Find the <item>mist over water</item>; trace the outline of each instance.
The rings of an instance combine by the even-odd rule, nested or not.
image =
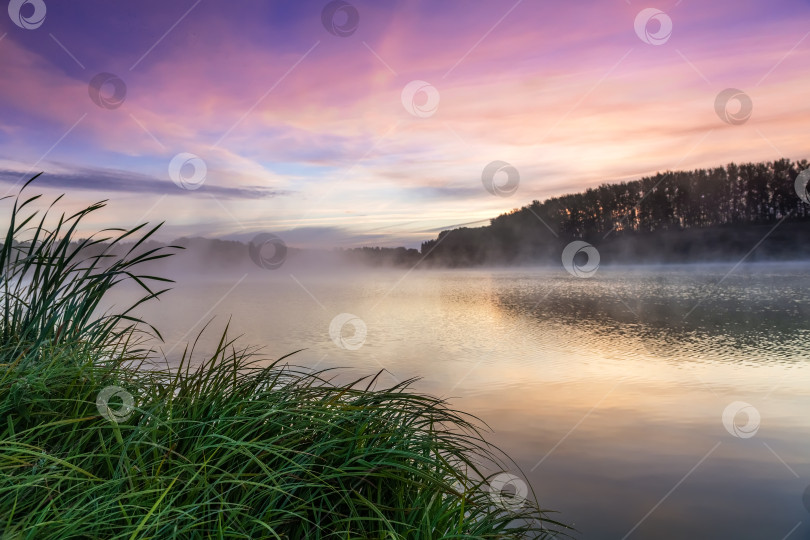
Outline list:
[[[9,227],[0,256],[6,402],[7,436],[0,440],[0,537],[47,536],[48,527],[87,536],[196,534],[371,537],[390,527],[409,537],[470,534],[501,519],[482,510],[519,499],[524,478],[552,519],[573,526],[581,539],[810,539],[810,163],[807,151],[810,0],[682,2],[356,2],[352,0],[207,2],[10,0],[0,19],[0,181]],[[280,361],[343,384],[360,380],[378,388],[410,381],[412,391],[439,396],[489,429],[488,439],[515,460],[505,482],[470,488],[465,460],[443,424],[432,438],[435,408],[414,406],[411,415],[357,403],[400,403],[381,396],[298,392],[266,393],[265,378],[250,378],[225,401],[203,394],[235,388],[237,373],[205,367],[188,385],[130,369],[144,351],[128,342],[120,364],[114,327],[143,319],[159,332],[138,344],[172,367],[202,365],[227,338],[266,365]],[[110,416],[113,396],[119,412],[144,405],[130,425]],[[457,472],[463,493],[438,493]],[[414,489],[414,470],[430,480]],[[276,404],[291,412],[280,421]]]
[[[512,455],[538,494],[541,505],[561,511],[560,518],[573,524],[588,538],[682,538],[780,538],[796,526],[795,539],[810,535],[810,519],[801,497],[810,481],[810,425],[806,422],[810,396],[810,365],[806,353],[810,329],[810,263],[770,263],[741,265],[730,274],[733,264],[601,267],[592,279],[575,279],[561,268],[539,267],[511,269],[432,270],[397,268],[363,268],[327,258],[291,260],[272,272],[255,266],[224,274],[184,267],[180,256],[169,272],[178,281],[172,292],[142,308],[141,314],[164,333],[163,351],[175,359],[208,321],[215,318],[196,346],[202,353],[213,350],[226,323],[244,345],[259,345],[268,361],[302,348],[288,362],[314,369],[340,368],[333,375],[342,382],[383,371],[377,385],[388,385],[417,376],[416,389],[450,399],[454,405],[479,417],[493,429],[489,439]],[[752,406],[759,416],[755,426],[746,412],[734,409],[736,401]],[[120,291],[115,299],[123,305],[131,291]]]

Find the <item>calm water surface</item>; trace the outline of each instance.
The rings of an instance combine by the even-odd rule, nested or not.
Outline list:
[[[810,442],[810,265],[749,265],[728,274],[732,264],[700,267],[602,268],[594,279],[576,279],[557,269],[433,271],[405,270],[293,272],[285,268],[211,280],[178,275],[178,285],[163,300],[142,311],[165,334],[164,350],[174,356],[214,315],[213,329],[199,342],[201,350],[210,350],[229,316],[232,334],[243,334],[243,343],[263,345],[263,354],[271,359],[305,347],[291,362],[317,368],[342,367],[339,377],[346,380],[384,370],[383,384],[421,376],[415,388],[451,399],[454,405],[483,419],[494,430],[488,437],[514,457],[537,493],[541,506],[560,511],[559,518],[575,526],[583,539],[666,538],[800,539],[810,535]],[[329,338],[330,321],[341,312],[355,314],[368,327],[365,342],[358,350],[341,349]],[[724,411],[736,401],[753,406],[738,414],[726,413],[728,428],[723,423]],[[344,337],[352,339],[352,325],[344,326]]]

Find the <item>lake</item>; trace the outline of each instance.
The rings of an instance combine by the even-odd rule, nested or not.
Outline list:
[[[231,335],[243,335],[241,343],[264,346],[262,354],[272,359],[302,348],[289,362],[316,369],[345,368],[334,373],[341,382],[383,370],[378,387],[421,376],[414,389],[450,399],[454,406],[477,416],[493,429],[487,438],[512,456],[536,493],[541,506],[559,511],[558,518],[576,527],[588,539],[659,538],[810,539],[810,355],[810,265],[746,265],[693,266],[601,268],[591,280],[573,277],[561,269],[415,270],[257,270],[245,275],[211,278],[178,275],[174,291],[140,311],[164,333],[163,350],[174,358],[211,317],[216,317],[197,347],[210,351],[230,316]]]

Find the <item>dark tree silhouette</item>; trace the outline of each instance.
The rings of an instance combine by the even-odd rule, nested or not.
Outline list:
[[[428,262],[437,265],[513,264],[557,257],[563,244],[579,237],[592,243],[613,246],[629,261],[648,258],[642,252],[655,250],[659,259],[688,260],[687,252],[697,257],[734,256],[742,249],[749,249],[759,240],[762,226],[786,219],[785,231],[805,231],[810,217],[810,207],[795,194],[794,180],[801,171],[808,168],[807,159],[796,162],[783,159],[774,162],[738,164],[732,163],[725,167],[660,173],[634,181],[602,185],[597,188],[532,203],[492,219],[489,226],[472,229],[465,228],[442,232],[437,239],[422,243],[421,252]],[[794,257],[804,248],[786,240],[784,233],[775,239],[787,257]],[[714,230],[724,230],[716,236],[728,240],[726,227],[733,227],[737,235],[720,245],[710,237]],[[664,240],[682,245],[668,252]]]

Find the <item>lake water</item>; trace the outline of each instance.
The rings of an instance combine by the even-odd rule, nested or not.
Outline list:
[[[487,437],[513,457],[533,487],[542,506],[559,511],[558,518],[577,527],[583,539],[667,538],[810,539],[810,400],[810,265],[748,265],[729,273],[733,264],[700,267],[600,268],[593,279],[579,279],[557,269],[411,271],[389,270],[355,272],[326,269],[321,273],[280,269],[211,280],[180,275],[172,293],[141,311],[163,332],[169,357],[177,354],[211,317],[217,316],[198,348],[209,351],[230,316],[231,334],[243,334],[242,343],[264,346],[263,354],[272,359],[305,347],[290,362],[318,369],[339,367],[342,381],[386,370],[379,382],[387,384],[421,376],[414,388],[450,399],[453,405],[479,417],[494,430]],[[330,322],[344,312],[358,317],[367,329],[364,341],[347,323],[335,343],[330,337]]]

